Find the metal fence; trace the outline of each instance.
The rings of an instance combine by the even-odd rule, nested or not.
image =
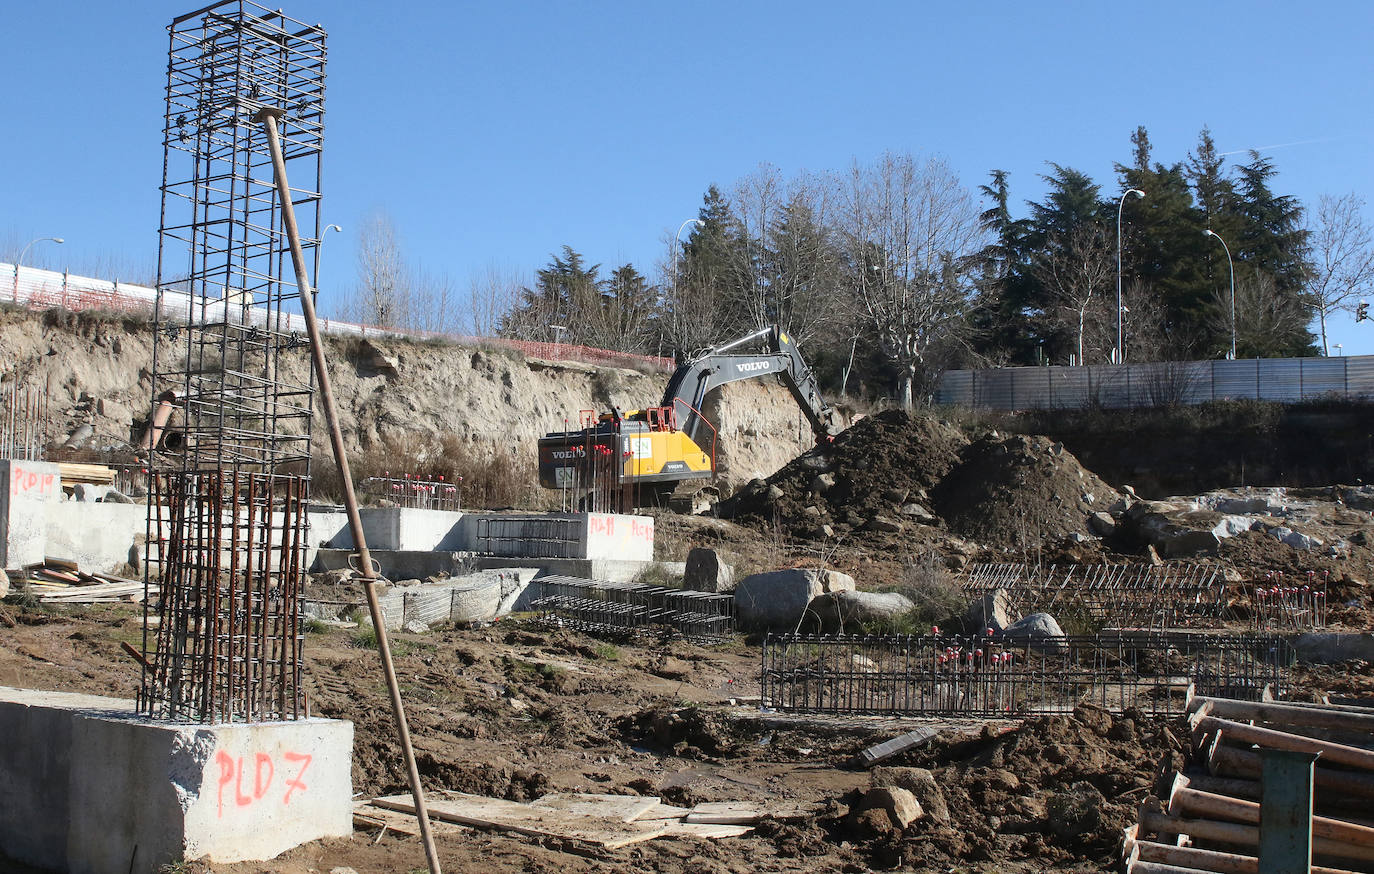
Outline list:
[[[35,309],[94,310],[125,313],[152,319],[158,290],[134,284],[76,276],[70,274],[0,263],[0,300]],[[671,370],[675,364],[671,358],[633,354],[572,344],[478,337],[419,330],[401,331],[358,323],[322,318],[319,327],[324,334],[442,340],[464,345],[490,346],[511,349],[533,357],[621,367]],[[232,320],[248,325],[265,325],[267,312],[255,307],[242,307],[224,298],[203,298],[179,292],[163,290],[162,319],[189,323]],[[300,313],[285,313],[283,330],[305,333],[304,318]]]
[[[546,620],[593,634],[627,634],[646,631],[677,632],[690,639],[708,642],[723,640],[735,630],[734,594],[719,594],[632,583],[621,583],[552,575],[535,580],[541,591],[532,605]]]
[[[1091,636],[1066,636],[1017,641],[985,636],[768,636],[763,646],[761,680],[763,706],[785,711],[854,714],[999,716],[1068,713],[1081,704],[1092,704],[1117,713],[1135,709],[1149,715],[1169,716],[1183,713],[1189,684],[1200,694],[1259,701],[1266,686],[1281,694],[1293,659],[1291,647],[1279,636],[1187,633],[1109,632]]]
[[[973,595],[989,595],[999,589],[1006,591],[1007,608],[1018,614],[1078,607],[1095,620],[1111,624],[1146,627],[1175,627],[1191,625],[1219,625],[1226,616],[1228,601],[1225,578],[1218,567],[1191,564],[1055,565],[1003,564],[971,564],[962,579],[962,590]]]
[[[505,516],[478,516],[477,523],[475,550],[480,554],[518,558],[585,558],[586,519],[574,516],[528,515]]]
[[[1255,399],[1290,403],[1321,398],[1374,399],[1374,356],[1157,362],[1121,365],[1055,366],[946,371],[936,392],[936,403],[1000,410],[1144,407],[1200,403],[1228,399]]]

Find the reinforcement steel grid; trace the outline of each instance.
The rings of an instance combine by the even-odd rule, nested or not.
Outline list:
[[[1192,564],[1066,565],[1040,566],[1010,563],[970,565],[961,584],[966,594],[983,595],[1003,588],[1011,599],[1010,609],[1024,613],[1076,606],[1085,610],[1094,619],[1114,625],[1144,627],[1218,626],[1225,617],[1227,606],[1226,582],[1218,568]]]
[[[733,594],[718,594],[632,583],[621,583],[552,575],[535,580],[541,591],[532,606],[548,622],[592,634],[677,633],[693,641],[713,642],[725,639],[736,629]]]
[[[1088,636],[1067,636],[1015,642],[994,636],[828,636],[770,635],[764,641],[761,672],[762,706],[788,711],[826,713],[988,717],[1072,712],[1079,704],[1092,704],[1117,713],[1135,709],[1152,716],[1183,714],[1189,683],[1201,694],[1257,701],[1267,685],[1277,694],[1286,686],[1286,668],[1292,661],[1291,646],[1273,634],[1231,636],[1193,632],[1158,633],[1121,631]]]

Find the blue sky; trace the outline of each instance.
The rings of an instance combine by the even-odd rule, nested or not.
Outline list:
[[[1041,174],[1050,160],[1087,172],[1110,194],[1118,191],[1112,165],[1130,159],[1129,133],[1145,124],[1160,162],[1182,161],[1206,124],[1223,152],[1266,147],[1280,170],[1275,188],[1313,205],[1319,195],[1355,192],[1374,202],[1374,52],[1374,4],[1362,2],[954,3],[878,2],[445,2],[365,3],[348,0],[274,0],[289,16],[327,27],[329,44],[324,220],[345,226],[326,243],[321,286],[326,297],[354,276],[354,234],[372,211],[390,213],[408,259],[465,287],[470,276],[489,268],[533,272],[566,243],[608,268],[630,261],[650,273],[681,221],[694,216],[709,183],[728,187],[766,161],[784,172],[832,170],[891,150],[944,155],[973,188],[994,168],[1009,170],[1015,203],[1042,196]],[[0,73],[5,99],[0,141],[0,252],[36,236],[63,235],[66,245],[35,245],[27,262],[77,271],[150,275],[156,256],[167,23],[194,3],[79,3],[55,1],[7,7]],[[1347,354],[1374,354],[1374,324],[1339,319],[1331,335]]]

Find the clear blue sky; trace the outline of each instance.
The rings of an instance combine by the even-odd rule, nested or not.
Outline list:
[[[1374,5],[1366,2],[953,3],[883,2],[426,2],[274,0],[289,16],[327,27],[329,44],[324,220],[345,226],[325,247],[322,294],[353,281],[355,230],[377,208],[391,214],[409,259],[466,287],[469,276],[490,266],[532,272],[566,243],[608,268],[629,261],[650,273],[680,222],[694,216],[709,183],[727,187],[765,161],[784,172],[838,169],[890,149],[947,156],[971,188],[993,168],[1009,170],[1016,204],[1041,197],[1046,160],[1084,170],[1109,193],[1118,191],[1112,162],[1130,160],[1129,133],[1145,124],[1159,162],[1183,160],[1205,123],[1223,152],[1267,147],[1280,172],[1275,187],[1313,206],[1319,194],[1355,192],[1374,202],[1374,51]],[[156,252],[167,23],[196,2],[8,3],[0,71],[5,98],[0,140],[0,253],[42,234],[64,236],[67,245],[39,244],[26,260],[41,266],[151,274]],[[1348,354],[1374,354],[1374,325],[1342,319],[1332,334]]]

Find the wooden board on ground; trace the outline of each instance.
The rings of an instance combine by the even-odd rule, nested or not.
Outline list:
[[[672,837],[690,837],[710,839],[737,837],[745,835],[753,831],[753,826],[747,825],[738,825],[684,822],[677,820],[668,820],[665,836]]]
[[[769,817],[782,820],[803,818],[810,814],[811,809],[795,806],[771,805],[748,802],[707,802],[696,805],[683,819],[686,824],[749,825]]]
[[[657,820],[680,820],[692,812],[691,808],[680,807],[660,802],[658,805],[639,816],[635,821],[642,822]]]
[[[531,807],[555,810],[578,815],[610,819],[625,823],[643,821],[643,815],[661,805],[659,797],[653,797],[576,793],[551,793],[530,803]]]
[[[420,833],[418,821],[413,814],[409,815],[395,811],[373,806],[367,801],[356,801],[354,807],[354,826],[359,827],[383,828],[397,834],[419,837]],[[432,834],[458,834],[471,832],[468,828],[457,824],[431,819],[431,830]]]
[[[550,808],[542,809],[519,803],[461,793],[445,793],[444,797],[426,800],[431,818],[460,824],[500,829],[538,837],[551,837],[576,841],[609,849],[615,849],[657,837],[667,832],[666,822],[626,823],[568,813]],[[414,814],[413,799],[409,794],[372,799],[372,805]]]

